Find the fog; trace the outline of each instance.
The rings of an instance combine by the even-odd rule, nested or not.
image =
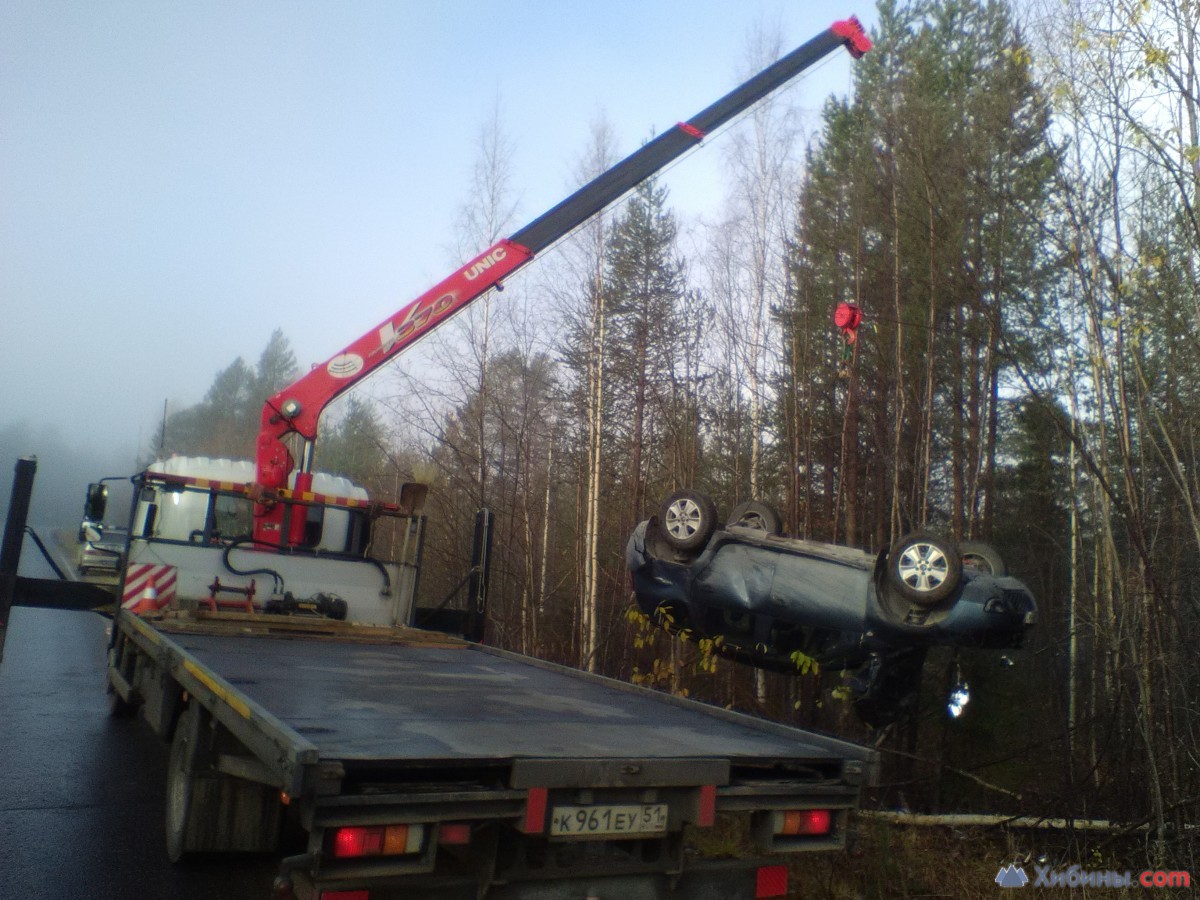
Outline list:
[[[448,273],[464,237],[456,232],[460,210],[473,202],[469,187],[482,125],[498,109],[513,149],[514,230],[566,196],[594,120],[606,116],[623,152],[707,105],[738,82],[753,30],[777,31],[787,48],[799,45],[855,10],[833,2],[666,0],[660,3],[530,4],[504,14],[469,3],[328,4],[305,2],[167,4],[146,0],[89,3],[19,0],[0,4],[0,328],[0,427],[17,428],[56,423],[67,447],[94,440],[132,451],[153,439],[166,400],[173,410],[199,402],[215,373],[239,356],[252,360],[275,328],[283,328],[303,369],[326,360]],[[674,205],[685,212],[716,211],[721,200],[719,151],[695,154],[671,172]],[[836,54],[803,81],[799,101],[817,110],[831,92],[848,92],[849,54]],[[5,453],[36,451],[33,441],[5,441]]]
[[[743,78],[754,32],[776,33],[789,50],[856,10],[834,3],[797,4],[781,0],[664,0],[660,3],[526,4],[503,15],[473,4],[163,3],[146,0],[81,3],[18,0],[0,5],[0,378],[0,506],[6,511],[14,461],[30,453],[40,459],[30,522],[43,527],[77,525],[85,484],[100,477],[131,473],[155,441],[162,415],[200,402],[214,375],[239,356],[253,362],[275,328],[282,328],[302,370],[326,360],[450,272],[459,254],[458,214],[473,202],[469,187],[482,125],[497,110],[513,147],[514,229],[550,208],[574,188],[576,164],[599,117],[610,122],[622,153],[706,106]],[[717,215],[722,201],[721,150],[698,152],[663,176],[683,216]],[[795,98],[813,114],[831,93],[849,93],[851,61],[840,52],[802,79]]]
[[[0,422],[0,523],[6,522],[17,460],[25,457],[36,456],[37,464],[28,522],[44,541],[49,541],[56,530],[76,531],[80,523],[87,484],[105,477],[122,476],[126,478],[136,471],[136,454],[89,444],[66,434],[57,426],[44,423],[36,424],[26,421]],[[126,481],[110,483],[110,498],[106,519],[111,523],[123,523],[132,492]],[[34,543],[26,538],[22,554],[20,574],[43,577],[48,575]]]

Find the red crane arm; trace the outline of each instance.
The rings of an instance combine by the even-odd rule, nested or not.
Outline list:
[[[263,408],[256,453],[256,474],[260,501],[255,508],[255,537],[259,542],[276,545],[301,543],[305,517],[293,515],[287,536],[283,535],[284,505],[273,502],[273,491],[285,487],[296,463],[283,441],[288,434],[298,433],[306,443],[294,489],[301,494],[311,489],[311,453],[321,411],[341,394],[528,262],[531,258],[698,144],[705,136],[734,118],[837,48],[845,45],[856,59],[872,47],[860,23],[854,18],[840,21],[768,67],[690,119],[659,135],[516,233],[489,248],[368,333],[267,400]]]
[[[319,416],[330,402],[497,284],[532,258],[532,251],[506,238],[488,249],[321,365],[317,366],[265,402],[262,413],[256,451],[256,473],[260,502],[255,505],[254,530],[257,541],[278,546],[284,542],[283,505],[269,502],[270,493],[285,486],[296,464],[283,439],[290,433],[298,433],[305,441],[306,457],[297,476],[295,490],[300,493],[311,490],[311,448],[316,439]],[[302,542],[304,516],[293,515],[286,540],[291,546]]]
[[[319,415],[331,401],[490,289],[533,257],[529,249],[506,239],[488,249],[321,365],[314,368],[265,402],[262,413],[257,460],[257,478],[262,487],[272,489],[285,486],[292,464],[281,440],[294,431],[307,441],[316,441]]]

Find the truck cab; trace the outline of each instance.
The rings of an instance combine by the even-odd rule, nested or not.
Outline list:
[[[281,612],[317,611],[365,624],[389,626],[410,622],[423,529],[424,485],[405,484],[399,505],[373,502],[365,489],[342,477],[314,472],[311,491],[283,490],[277,502],[286,501],[288,516],[304,516],[301,542],[285,549],[264,544],[253,537],[253,506],[263,501],[253,491],[254,463],[244,460],[175,456],[154,463],[136,477],[121,601],[124,607],[144,614],[168,608]]]

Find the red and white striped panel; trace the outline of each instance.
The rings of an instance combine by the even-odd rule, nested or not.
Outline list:
[[[150,564],[130,564],[127,568],[122,603],[123,608],[139,614],[164,608],[175,599],[177,572],[174,566]],[[149,587],[153,589],[150,593],[146,592]]]

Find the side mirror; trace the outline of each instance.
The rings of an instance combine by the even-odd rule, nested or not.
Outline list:
[[[107,486],[99,483],[88,484],[84,510],[84,520],[92,522],[102,522],[105,514],[108,494]]]

